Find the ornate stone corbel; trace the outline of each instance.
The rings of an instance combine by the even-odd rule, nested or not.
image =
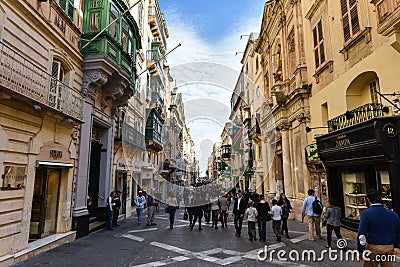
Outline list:
[[[90,96],[93,100],[96,100],[98,96],[96,90],[96,88],[101,87],[105,84],[107,83],[108,77],[102,71],[98,70],[99,71],[88,71],[84,73],[83,83],[82,88],[82,94],[86,96]]]

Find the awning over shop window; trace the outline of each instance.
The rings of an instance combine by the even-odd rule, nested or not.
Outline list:
[[[68,168],[72,168],[73,166],[72,164],[68,163],[52,162],[42,161],[38,161],[37,163],[37,167],[51,167]]]

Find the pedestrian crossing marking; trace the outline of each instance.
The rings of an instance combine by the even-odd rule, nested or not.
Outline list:
[[[147,229],[132,230],[128,231],[128,233],[136,233],[150,231],[154,231],[158,229],[159,228],[145,228]]]
[[[139,237],[132,235],[128,234],[125,234],[121,236],[132,240],[138,241],[141,242],[145,241],[144,240],[144,238]]]
[[[130,265],[130,267],[154,267],[163,266],[171,264],[173,264],[176,262],[180,262],[191,259],[188,257],[182,256],[179,256],[175,257],[159,261],[148,263],[137,265]]]

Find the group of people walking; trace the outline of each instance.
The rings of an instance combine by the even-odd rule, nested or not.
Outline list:
[[[227,228],[229,207],[233,199],[232,214],[234,218],[235,236],[241,237],[243,220],[247,218],[249,240],[253,241],[257,240],[256,231],[257,225],[259,241],[266,242],[266,222],[272,220],[272,228],[278,242],[280,242],[283,236],[289,239],[288,222],[289,214],[294,210],[283,192],[279,198],[271,200],[272,208],[262,195],[260,196],[255,191],[245,195],[239,190],[234,198],[229,194],[219,196],[208,193],[190,191],[184,196],[185,216],[189,222],[190,231],[198,224],[198,229],[202,231],[202,219],[204,215],[206,225],[211,223],[211,228],[218,229],[218,224],[223,228]],[[400,220],[397,214],[383,207],[380,192],[371,189],[366,196],[369,208],[362,213],[358,232],[357,247],[361,254],[366,248],[372,251],[372,257],[379,255],[392,255],[395,248],[400,246]],[[333,198],[329,199],[327,207],[323,207],[321,200],[315,194],[314,190],[310,188],[302,206],[302,217],[307,216],[309,231],[309,240],[315,240],[314,231],[318,239],[324,239],[321,235],[321,224],[327,227],[326,247],[330,248],[332,244],[332,235],[334,231],[338,239],[342,238],[340,230],[342,211]],[[138,221],[140,225],[142,218],[142,211],[146,202],[148,209],[148,220],[146,225],[154,225],[154,209],[160,202],[151,195],[144,197],[140,191],[135,200],[137,208]],[[114,191],[107,201],[107,205],[111,219],[106,226],[118,226],[117,221],[120,206],[119,193]],[[170,228],[173,229],[176,212],[180,204],[175,193],[171,192],[166,201],[167,203],[165,211],[169,213]],[[370,264],[364,261],[364,266],[378,266]],[[384,266],[392,266],[386,262]]]
[[[235,236],[240,238],[241,235],[243,219],[247,216],[249,240],[253,241],[257,240],[255,226],[258,225],[259,241],[266,242],[266,225],[267,221],[272,220],[273,222],[272,228],[277,239],[276,240],[280,242],[284,231],[286,234],[286,238],[290,238],[288,233],[287,220],[292,209],[290,202],[286,197],[284,193],[280,194],[279,200],[273,199],[272,202],[272,209],[270,206],[265,200],[264,196],[259,196],[254,190],[249,196],[244,196],[240,190],[237,196],[235,199],[233,209],[234,223],[236,231]]]

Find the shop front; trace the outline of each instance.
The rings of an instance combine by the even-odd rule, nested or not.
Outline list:
[[[64,196],[70,194],[72,182],[72,172],[73,164],[71,164],[71,156],[68,148],[62,145],[47,141],[41,149],[36,162],[36,167],[34,183],[30,224],[29,238],[31,241],[43,238],[50,235],[65,231],[71,229],[67,222],[66,226],[62,220],[65,215],[71,213],[66,208],[68,201]]]
[[[400,140],[398,132],[400,125],[400,117],[379,117],[317,137],[318,153],[320,158],[326,167],[329,193],[329,197],[335,200],[342,210],[342,225],[346,228],[353,231],[357,231],[361,214],[368,206],[366,195],[369,189],[373,188],[379,190],[383,197],[382,201],[386,208],[391,209],[400,215]]]

